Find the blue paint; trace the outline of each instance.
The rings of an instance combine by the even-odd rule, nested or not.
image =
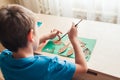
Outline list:
[[[42,24],[43,23],[38,21],[37,24],[37,25],[39,28]]]

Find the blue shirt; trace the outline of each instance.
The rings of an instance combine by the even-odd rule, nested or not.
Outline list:
[[[37,55],[25,58],[15,59],[12,57],[12,52],[8,50],[4,50],[0,55],[0,66],[5,79],[6,80],[71,80],[75,71],[76,68],[74,63],[69,62],[60,60],[56,57],[49,57],[41,55]]]

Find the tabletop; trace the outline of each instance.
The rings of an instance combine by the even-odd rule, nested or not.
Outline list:
[[[88,66],[89,69],[104,73],[110,75],[120,78],[120,46],[120,35],[119,37],[120,31],[120,25],[118,24],[107,23],[103,22],[91,21],[87,20],[83,20],[78,26],[78,35],[79,37],[83,37],[87,38],[96,39],[96,44],[91,55],[91,57],[89,61],[87,62]],[[43,25],[40,29],[40,35],[44,34],[51,31],[51,30],[55,28],[60,30],[64,33],[69,30],[72,24],[72,22],[76,23],[80,20],[79,19],[71,18],[61,17],[48,15],[40,14],[38,15],[40,19],[40,20],[43,24]],[[61,58],[72,61],[74,61],[74,59],[65,58],[63,57],[59,57]],[[54,54],[50,54],[42,53],[48,55],[52,55]]]

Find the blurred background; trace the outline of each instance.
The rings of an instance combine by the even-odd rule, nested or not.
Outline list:
[[[0,6],[10,4],[19,4],[24,6],[28,8],[37,13],[52,15],[68,17],[77,18],[83,18],[87,20],[98,21],[107,22],[109,23],[120,24],[120,0],[0,0]]]

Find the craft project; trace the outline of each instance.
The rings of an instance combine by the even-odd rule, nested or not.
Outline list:
[[[47,42],[47,43],[42,49],[43,52],[47,52],[52,54],[56,54],[62,56],[71,58],[75,58],[74,51],[70,42],[68,38],[68,36],[65,36],[64,38],[59,41],[58,40],[57,38],[52,39]],[[83,51],[85,55],[86,61],[88,61],[89,60],[91,55],[96,43],[96,40],[95,39],[81,38],[77,38],[80,40],[80,44],[83,49]]]

